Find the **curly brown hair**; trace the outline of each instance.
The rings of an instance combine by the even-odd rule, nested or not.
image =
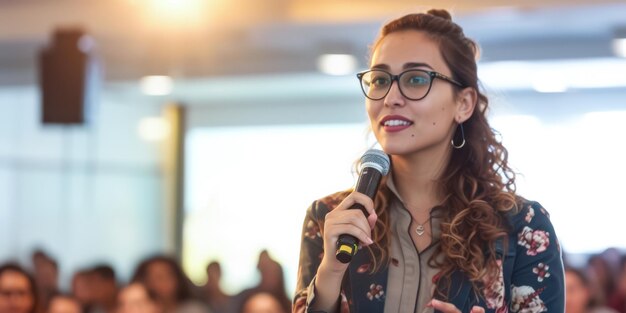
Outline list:
[[[507,224],[505,220],[505,213],[517,209],[518,198],[515,194],[515,174],[507,163],[508,153],[487,121],[488,98],[479,90],[476,62],[475,58],[478,48],[475,42],[464,35],[462,28],[453,22],[449,13],[444,10],[431,10],[426,13],[410,14],[387,23],[382,29],[378,38],[372,47],[373,52],[383,38],[391,33],[408,30],[417,30],[423,32],[438,44],[442,57],[452,72],[452,77],[464,86],[474,88],[478,94],[476,106],[470,118],[463,123],[466,145],[460,149],[453,149],[450,159],[437,183],[439,189],[445,197],[443,204],[445,211],[441,225],[441,236],[437,251],[429,262],[440,270],[438,284],[445,290],[450,283],[450,278],[454,271],[463,271],[477,291],[484,280],[499,277],[499,267],[496,262],[498,257],[494,247],[496,241],[507,236]],[[389,248],[391,239],[389,235],[389,216],[386,209],[391,198],[391,193],[384,178],[375,200],[376,213],[379,217],[372,234],[375,244],[367,247],[374,260],[374,271],[389,262]],[[440,294],[445,300],[445,294],[438,288]],[[462,88],[456,87],[455,92],[459,92]]]

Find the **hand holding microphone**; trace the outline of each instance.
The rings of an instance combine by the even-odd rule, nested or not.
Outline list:
[[[359,177],[356,186],[355,191],[364,194],[374,201],[382,177],[388,173],[390,166],[390,162],[388,157],[382,150],[370,149],[361,157],[359,165]],[[337,243],[336,259],[343,263],[349,263],[354,255],[358,252],[359,240],[354,236],[347,234],[343,234],[339,236]],[[349,209],[357,209],[362,211],[365,218],[369,215],[366,209],[359,203],[354,203]]]

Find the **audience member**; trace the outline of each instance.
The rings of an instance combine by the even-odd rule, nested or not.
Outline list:
[[[92,284],[91,274],[89,270],[80,270],[75,272],[72,278],[71,283],[71,293],[80,304],[81,306],[82,312],[90,312],[92,307],[94,303],[94,295]]]
[[[169,257],[163,256],[156,256],[143,261],[136,270],[132,280],[134,282],[141,282],[146,286],[149,292],[154,294],[163,313],[205,313],[211,310],[201,302],[196,300],[192,293],[193,284],[187,277],[180,266],[177,261]]]
[[[617,276],[617,282],[615,290],[609,298],[609,306],[617,311],[621,313],[626,313],[626,254],[621,257],[619,273]]]
[[[254,291],[256,292],[249,293],[243,300],[240,306],[239,313],[288,313],[285,308],[280,299],[279,299],[273,294],[269,292],[263,291]]]
[[[89,271],[89,276],[88,285],[91,291],[93,302],[93,306],[90,311],[93,313],[115,313],[117,302],[117,285],[115,271],[111,266],[102,264],[94,267]]]
[[[207,281],[203,288],[204,297],[211,310],[215,313],[231,313],[235,311],[235,302],[234,298],[223,291],[220,284],[222,274],[220,265],[216,260],[208,264],[206,268]]]
[[[16,264],[11,263],[0,266],[0,313],[38,313],[37,287],[34,278],[20,266]]]
[[[37,295],[41,308],[47,308],[51,297],[59,293],[58,281],[59,271],[57,262],[42,250],[38,249],[32,253],[32,260],[34,272],[34,277],[37,287]]]
[[[283,270],[281,265],[270,256],[268,250],[262,250],[259,255],[257,266],[257,268],[261,276],[260,281],[257,286],[244,290],[237,297],[241,303],[243,299],[247,299],[250,293],[267,292],[273,295],[281,304],[286,312],[291,312],[291,301],[286,292]]]
[[[82,307],[80,302],[74,297],[70,295],[60,294],[56,294],[51,297],[49,303],[46,313],[82,313]]]
[[[605,306],[596,303],[592,297],[592,291],[589,281],[583,272],[574,268],[566,268],[565,271],[566,293],[566,300],[565,313],[616,313],[615,311]]]
[[[118,308],[117,313],[164,313],[159,307],[154,296],[149,293],[147,288],[142,283],[134,282],[123,288],[119,291],[118,298]]]
[[[599,305],[606,305],[608,296],[613,293],[615,284],[614,281],[614,273],[612,273],[610,264],[600,255],[598,254],[590,256],[587,262],[586,273],[588,276],[591,288],[593,301]]]

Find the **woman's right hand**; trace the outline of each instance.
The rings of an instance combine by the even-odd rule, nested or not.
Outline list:
[[[326,215],[323,232],[324,250],[324,255],[318,271],[318,276],[320,270],[325,271],[327,275],[338,276],[342,277],[349,264],[340,263],[336,258],[337,242],[341,234],[348,234],[353,236],[360,241],[360,246],[363,247],[373,243],[371,238],[372,230],[377,220],[377,216],[374,210],[374,205],[371,198],[361,193],[355,191],[349,195],[335,208]],[[360,209],[349,209],[356,203],[361,204],[368,213],[367,218]]]

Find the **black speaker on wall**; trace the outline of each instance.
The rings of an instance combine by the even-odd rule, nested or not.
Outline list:
[[[52,43],[41,51],[39,61],[39,77],[41,96],[42,123],[47,124],[84,124],[88,119],[88,109],[90,102],[92,68],[90,60],[89,50],[91,42],[82,29],[67,29],[54,31]]]

